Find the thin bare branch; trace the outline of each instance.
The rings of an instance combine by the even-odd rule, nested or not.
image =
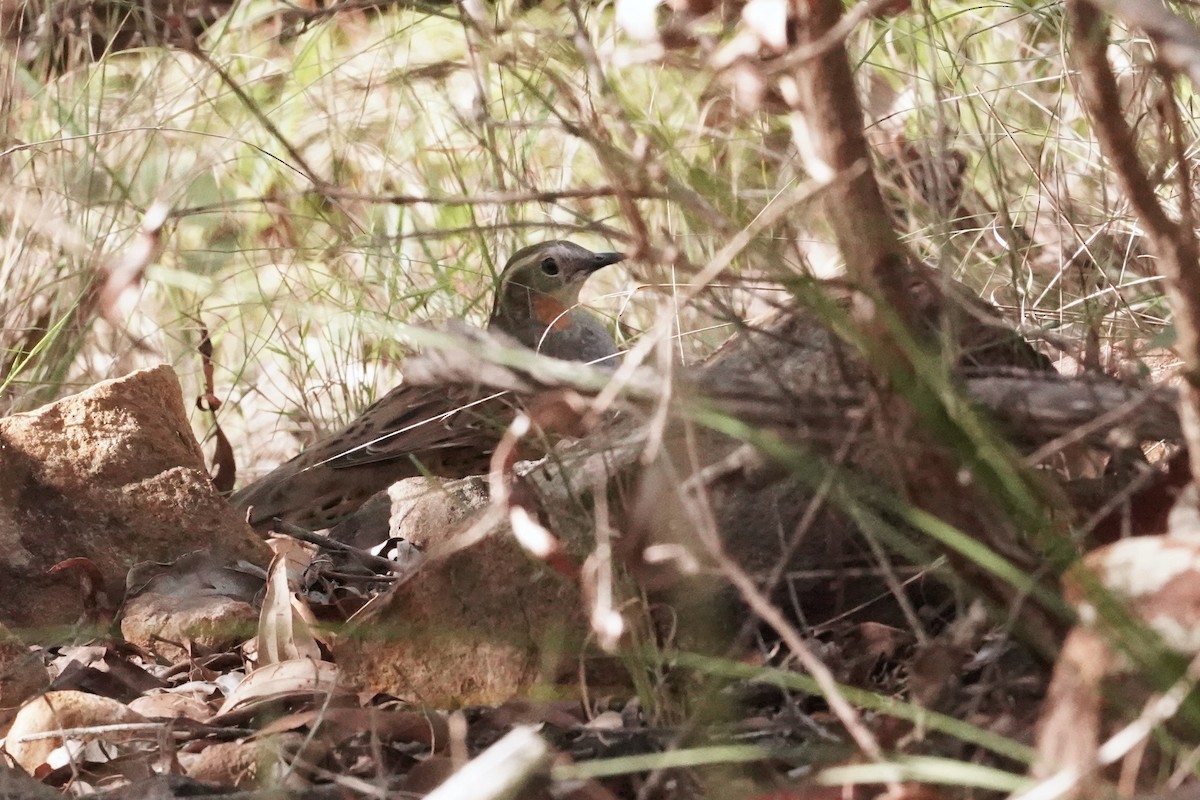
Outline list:
[[[1067,6],[1072,54],[1079,67],[1081,93],[1093,121],[1095,132],[1108,159],[1149,238],[1161,274],[1165,277],[1177,335],[1176,349],[1184,363],[1183,376],[1185,380],[1180,389],[1180,415],[1193,475],[1200,475],[1200,252],[1193,232],[1170,218],[1160,203],[1137,154],[1137,144],[1132,130],[1125,118],[1117,83],[1107,57],[1107,24],[1097,7],[1120,7],[1123,11],[1138,10],[1147,24],[1164,23],[1161,14],[1149,12],[1154,3],[1137,2],[1117,3],[1095,3],[1071,0]]]

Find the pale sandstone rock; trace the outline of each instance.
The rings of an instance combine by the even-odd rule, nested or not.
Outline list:
[[[125,639],[169,660],[174,660],[191,655],[205,655],[223,651],[252,636],[257,624],[258,613],[250,603],[219,595],[193,596],[149,593],[135,598],[128,603],[122,616],[121,631]]]
[[[343,678],[357,687],[387,692],[431,706],[493,704],[526,692],[534,683],[550,683],[567,676],[575,678],[587,626],[578,586],[534,559],[517,544],[505,525],[496,525],[469,543],[458,537],[488,505],[479,479],[472,479],[445,484],[414,478],[393,486],[389,493],[391,529],[433,555],[412,578],[398,588],[375,617],[338,641],[335,652]]]
[[[120,597],[129,567],[143,561],[169,561],[200,546],[227,557],[236,555],[265,563],[265,547],[213,488],[205,470],[202,453],[189,428],[176,375],[167,365],[98,384],[80,393],[35,410],[0,419],[0,550],[7,555],[0,565],[0,621],[16,627],[70,623],[81,615],[77,586],[45,577],[48,568],[67,558],[88,558],[99,568],[110,594]]]
[[[211,744],[197,753],[180,753],[178,759],[186,774],[193,779],[214,785],[248,790],[263,786],[298,790],[308,786],[304,764],[320,764],[327,755],[328,747],[318,738],[311,739],[300,732],[289,731],[281,733],[232,742]]]
[[[257,626],[258,613],[253,602],[264,586],[263,575],[256,570],[246,570],[206,551],[187,553],[170,564],[141,563],[129,572],[127,595],[121,618],[121,632],[127,640],[169,660],[222,651],[252,636]]]

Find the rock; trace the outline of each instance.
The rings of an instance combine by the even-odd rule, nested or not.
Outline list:
[[[127,581],[128,593],[121,620],[121,632],[126,639],[168,660],[222,651],[252,636],[259,620],[254,600],[264,587],[263,575],[227,565],[224,559],[205,551],[197,551],[185,555],[170,564],[142,563],[130,570]]]
[[[429,558],[413,577],[393,591],[375,617],[339,640],[334,651],[344,679],[357,688],[386,692],[433,707],[494,704],[526,692],[533,684],[577,676],[578,658],[587,627],[578,587],[526,553],[503,524],[491,525],[466,541],[460,535],[488,508],[478,478],[444,484],[420,478],[403,481],[390,489],[392,530],[424,549]]]
[[[213,488],[205,470],[202,454],[188,424],[177,379],[170,367],[162,366],[99,384],[83,392],[35,410],[0,418],[0,525],[0,552],[7,554],[0,566],[0,621],[15,627],[55,625],[72,622],[79,616],[78,588],[46,577],[47,569],[68,558],[87,558],[96,565],[110,591],[119,597],[130,565],[145,561],[169,561],[202,543],[214,554],[266,562],[266,548]]]
[[[257,622],[258,613],[250,603],[219,595],[197,596],[151,592],[135,598],[126,606],[121,625],[122,635],[130,642],[168,660],[175,660],[192,655],[206,655],[222,651],[252,636]]]
[[[377,493],[350,517],[330,530],[333,538],[362,549],[369,549],[391,537],[403,538],[421,548],[445,539],[448,531],[460,525],[486,506],[488,501],[486,481],[479,477],[447,482],[423,478],[414,478],[398,481],[385,491]]]
[[[309,764],[319,764],[326,756],[328,748],[318,739],[308,740],[303,734],[289,731],[258,738],[211,744],[197,753],[179,753],[179,761],[188,777],[212,785],[248,790],[263,786],[301,790],[307,783],[298,768],[291,766],[298,758]]]

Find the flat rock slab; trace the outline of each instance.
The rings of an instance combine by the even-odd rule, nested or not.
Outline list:
[[[528,692],[533,685],[545,687],[577,679],[589,631],[578,585],[560,576],[525,552],[502,522],[466,542],[459,537],[486,509],[488,501],[479,478],[444,484],[419,478],[396,483],[389,491],[384,506],[368,510],[379,516],[364,528],[402,536],[430,556],[417,573],[390,595],[377,616],[349,631],[334,647],[342,678],[357,689],[384,692],[434,707],[494,704]]]
[[[46,574],[51,566],[70,558],[89,558],[99,569],[112,600],[120,601],[129,567],[143,561],[167,562],[197,548],[263,563],[269,558],[263,544],[214,489],[205,470],[202,452],[191,431],[183,407],[181,387],[172,369],[165,365],[101,383],[81,393],[28,412],[0,419],[0,551],[6,555],[0,564],[0,622],[16,628],[73,623],[82,615],[78,586]]]

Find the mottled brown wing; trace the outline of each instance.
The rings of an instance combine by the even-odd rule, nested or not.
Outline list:
[[[444,458],[438,451],[467,449],[487,458],[515,413],[510,398],[504,392],[485,394],[456,387],[401,386],[394,389],[368,408],[335,437],[345,446],[323,454],[326,464],[334,470],[401,459],[410,461],[415,457],[436,474],[442,473],[433,467]],[[476,473],[453,469],[450,477]]]
[[[474,392],[468,387],[401,386],[388,393],[343,429],[320,441],[229,498],[236,508],[253,511],[248,518],[252,525],[262,525],[277,517],[309,529],[329,527],[355,511],[365,500],[398,480],[427,474],[455,478],[487,472],[490,456],[515,411],[507,396],[492,396]]]

